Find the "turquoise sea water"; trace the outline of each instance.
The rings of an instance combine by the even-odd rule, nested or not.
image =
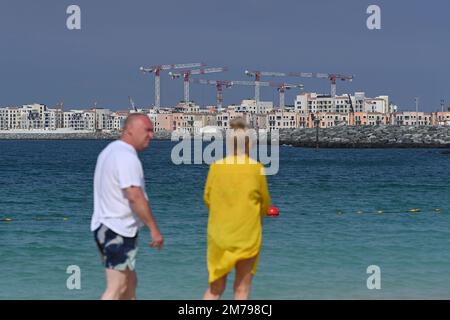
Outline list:
[[[280,209],[280,217],[264,220],[263,244],[258,272],[254,280],[251,299],[331,299],[450,298],[450,157],[442,155],[440,150],[416,149],[361,150],[327,149],[320,150],[280,147],[280,173],[269,178],[269,187],[273,201]],[[0,299],[97,299],[104,291],[104,274],[89,226],[92,209],[92,179],[97,155],[109,141],[0,141],[0,219],[11,218],[13,222],[0,221]],[[139,280],[138,299],[200,299],[207,285],[206,259],[206,234],[207,212],[201,199],[208,166],[204,165],[173,165],[170,159],[171,141],[153,141],[151,147],[141,155],[146,177],[147,189],[155,215],[166,240],[165,248],[161,252],[145,247],[150,235],[144,228],[140,235],[137,269]],[[368,265],[378,265],[381,269],[381,290],[369,290],[366,285]],[[81,290],[68,290],[66,267],[77,264],[81,270]],[[232,298],[232,274],[224,298]],[[421,208],[419,213],[406,212],[412,208]]]

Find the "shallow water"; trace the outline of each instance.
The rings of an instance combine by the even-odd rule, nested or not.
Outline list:
[[[280,147],[280,173],[269,177],[269,187],[273,201],[280,209],[280,217],[265,219],[260,265],[252,289],[252,299],[260,299],[443,298],[450,298],[450,187],[449,182],[450,158],[441,154],[441,150],[407,149],[324,149],[320,150]],[[104,275],[89,226],[92,209],[92,179],[97,155],[109,141],[0,141],[0,219],[11,218],[10,222],[0,221],[0,273],[0,299],[97,299],[104,289]],[[145,246],[150,237],[146,230],[141,231],[137,267],[139,280],[138,299],[200,299],[207,285],[206,258],[206,234],[207,212],[202,201],[202,193],[208,167],[204,165],[175,165],[170,162],[171,141],[154,141],[149,149],[141,154],[151,204],[166,241],[164,250],[158,252]],[[365,271],[370,264],[381,267],[381,290],[368,290],[366,284],[368,275]],[[66,267],[77,264],[81,269],[81,290],[68,290]],[[232,282],[225,292],[225,298],[232,298]],[[413,208],[421,208],[420,213],[407,212]]]

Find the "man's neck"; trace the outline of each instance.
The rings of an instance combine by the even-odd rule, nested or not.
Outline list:
[[[137,153],[137,150],[131,142],[126,136],[121,136],[120,139],[122,142],[126,143],[132,147],[133,147],[133,148]]]

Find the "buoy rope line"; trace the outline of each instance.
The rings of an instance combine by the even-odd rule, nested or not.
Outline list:
[[[337,210],[336,213],[338,215],[351,214],[353,213],[357,215],[370,214],[376,214],[380,215],[385,214],[413,213],[425,213],[429,212],[439,214],[443,213],[445,211],[441,208],[432,208],[430,212],[430,210],[424,211],[420,208],[410,208],[403,211],[394,211],[384,210],[368,211],[358,210],[355,212],[345,212],[341,210]],[[38,217],[32,217],[31,220],[36,221],[68,221],[71,219],[68,217],[42,217],[36,216]],[[279,217],[279,208],[275,206],[271,206],[268,211],[267,215],[270,217]],[[9,216],[7,217],[0,217],[0,222],[26,221],[27,219],[20,218],[18,219]]]
[[[444,211],[442,208],[433,208],[430,210],[426,210],[424,211],[420,208],[411,208],[401,211],[394,211],[379,209],[381,210],[371,211],[366,211],[360,210],[356,211],[356,214],[362,215],[363,214],[386,214],[384,213],[391,214],[412,213],[426,213],[428,212],[440,214]],[[341,210],[337,210],[336,214],[338,215],[349,214],[353,212],[345,212]]]

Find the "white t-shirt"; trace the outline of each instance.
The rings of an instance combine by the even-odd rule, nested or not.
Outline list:
[[[133,212],[123,190],[131,186],[141,187],[146,198],[144,175],[142,165],[133,146],[121,140],[116,140],[108,145],[100,154],[97,160],[94,177],[94,210],[91,222],[91,231],[96,230],[102,223],[116,233],[126,237],[134,237],[139,229],[143,224],[138,216]]]

